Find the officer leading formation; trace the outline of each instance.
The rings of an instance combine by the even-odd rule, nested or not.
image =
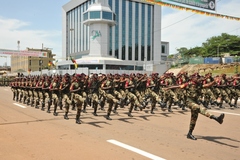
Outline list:
[[[197,73],[190,75],[186,72],[181,72],[176,76],[172,73],[166,73],[160,76],[157,72],[150,75],[136,73],[138,74],[114,74],[94,74],[86,75],[83,73],[70,75],[67,73],[64,75],[56,75],[26,76],[16,77],[11,84],[11,88],[13,93],[13,100],[37,108],[41,107],[41,111],[47,109],[47,113],[51,113],[51,107],[53,107],[53,115],[58,116],[58,109],[65,110],[64,119],[68,120],[69,109],[76,110],[76,123],[81,124],[80,115],[87,112],[87,107],[93,107],[93,116],[98,116],[97,111],[102,110],[107,106],[107,112],[105,116],[106,120],[111,120],[111,113],[117,113],[118,107],[123,108],[128,107],[128,116],[133,118],[132,111],[141,111],[150,105],[150,113],[153,114],[157,107],[172,113],[172,106],[175,105],[185,111],[188,107],[191,111],[189,131],[186,138],[196,140],[192,133],[195,127],[199,113],[222,124],[225,115],[216,116],[208,112],[211,106],[222,108],[224,103],[231,108],[238,108],[237,101],[240,94],[240,75],[228,77],[224,74],[213,77],[211,73],[201,76]]]

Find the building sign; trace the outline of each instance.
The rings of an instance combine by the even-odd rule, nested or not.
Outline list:
[[[92,40],[96,39],[96,38],[101,36],[101,34],[100,30],[92,30]]]
[[[167,2],[167,1],[183,4],[193,6],[199,8],[207,9],[213,11],[217,10],[216,9],[216,3],[215,1],[217,0],[164,0],[163,1]],[[162,0],[158,0],[158,1],[162,1]]]
[[[33,51],[1,51],[0,49],[0,54],[10,55],[19,56],[25,56],[40,57],[47,57],[47,52]]]

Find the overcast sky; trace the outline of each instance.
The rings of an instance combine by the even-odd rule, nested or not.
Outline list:
[[[53,48],[53,53],[57,55],[56,58],[61,59],[62,51],[62,6],[71,0],[0,0],[1,7],[0,12],[0,49],[8,49],[17,50],[18,48],[17,41],[20,41],[20,50],[25,50],[27,47],[32,48],[42,48],[42,45],[47,48]],[[199,46],[209,38],[213,36],[218,36],[222,33],[227,33],[233,35],[240,35],[240,21],[230,20],[202,15],[196,14],[189,11],[174,9],[167,7],[162,7],[162,30],[162,41],[168,41],[170,44],[170,53],[175,55],[177,47],[178,48],[184,47],[191,48]],[[240,17],[240,0],[217,0],[217,13],[225,14],[237,17]],[[10,65],[10,58],[0,57],[0,66],[4,66],[7,61],[7,65]]]

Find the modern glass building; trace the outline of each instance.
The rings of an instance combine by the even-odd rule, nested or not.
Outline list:
[[[169,42],[161,42],[161,6],[143,2],[139,0],[72,0],[63,6],[63,42],[62,46],[63,56],[67,59],[71,56],[77,59],[89,54],[90,50],[90,39],[92,35],[89,30],[89,27],[83,23],[86,19],[86,12],[91,5],[95,3],[107,3],[114,14],[98,12],[93,12],[89,14],[90,18],[98,18],[101,16],[107,19],[115,19],[116,24],[110,27],[108,42],[108,51],[107,55],[111,57],[119,59],[132,64],[136,64],[139,66],[149,64],[157,65],[165,62],[169,53]]]

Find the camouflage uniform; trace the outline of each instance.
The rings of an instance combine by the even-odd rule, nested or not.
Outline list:
[[[81,123],[80,120],[80,115],[82,110],[82,106],[84,102],[84,100],[82,96],[80,91],[81,89],[79,82],[80,84],[80,79],[76,74],[73,78],[70,88],[70,92],[71,94],[74,98],[75,103],[77,107],[76,122],[76,123],[80,124]]]
[[[131,114],[134,107],[135,106],[139,107],[141,111],[143,109],[141,105],[138,100],[137,96],[135,94],[135,89],[136,91],[135,85],[133,79],[133,77],[126,77],[125,90],[125,92],[129,101],[130,101],[131,105],[129,109],[129,111],[128,116],[131,117],[132,117],[132,114]]]
[[[56,77],[53,77],[53,79],[50,85],[49,89],[51,93],[51,97],[49,98],[51,98],[50,102],[48,106],[48,113],[50,113],[50,107],[52,103],[54,107],[54,110],[53,115],[56,116],[59,114],[55,111],[57,111],[57,105],[59,102],[59,93],[60,85],[60,81],[58,76],[54,76]]]
[[[108,107],[107,114],[105,117],[107,118],[105,119],[111,120],[110,115],[112,110],[113,104],[117,104],[117,103],[119,104],[118,100],[113,96],[114,92],[114,87],[113,78],[111,74],[107,76],[107,80],[104,81],[101,85],[101,89],[104,90],[105,94],[103,95],[105,96],[108,103]]]
[[[155,91],[156,83],[155,85],[154,79],[156,78],[155,75],[152,75],[152,77],[148,77],[146,84],[146,93],[145,91],[146,95],[148,95],[151,99],[152,100],[151,107],[151,114],[154,114],[154,110],[156,106],[157,101],[158,102],[161,103],[161,99],[160,97]]]
[[[62,79],[62,82],[61,82],[59,90],[63,93],[61,93],[62,95],[62,101],[64,102],[65,112],[64,119],[68,120],[69,119],[68,117],[69,109],[71,102],[70,97],[69,99],[70,95],[69,96],[70,92],[70,83],[71,81],[70,76],[67,72],[67,75],[66,73]]]
[[[202,87],[208,87],[214,83],[214,82],[210,84],[206,85],[202,85],[202,84],[198,82],[198,77],[192,77],[192,78],[189,82],[179,86],[181,88],[186,88],[187,90],[187,99],[186,104],[189,109],[191,109],[191,118],[190,122],[189,131],[187,135],[187,138],[194,140],[196,140],[196,139],[192,134],[193,131],[195,127],[198,116],[199,113],[205,116],[215,120],[221,124],[222,124],[224,116],[224,114],[222,114],[218,117],[215,116],[207,111],[207,109],[198,104],[198,98],[201,93],[200,92]]]
[[[99,90],[100,84],[98,79],[98,75],[97,74],[93,74],[92,77],[90,77],[88,85],[89,93],[88,95],[91,100],[92,100],[92,104],[94,109],[93,115],[96,116],[97,116],[97,109],[99,102],[100,104],[99,99]]]
[[[50,113],[50,108],[52,104],[52,91],[49,90],[53,88],[51,81],[51,77],[46,76],[44,79],[43,86],[42,84],[42,89],[45,99],[45,103],[44,101],[45,105],[47,101],[48,107],[47,112]]]

